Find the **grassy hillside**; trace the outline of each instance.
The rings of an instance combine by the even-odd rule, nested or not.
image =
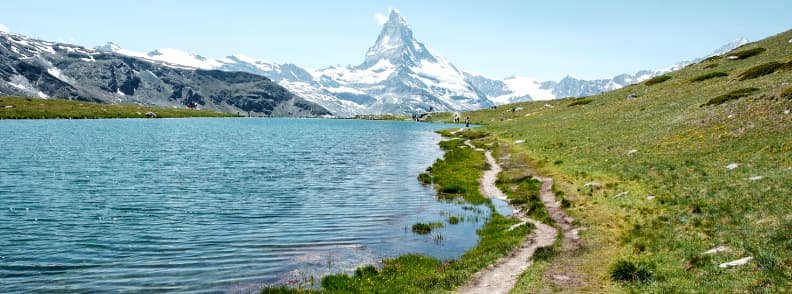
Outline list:
[[[44,119],[67,118],[81,119],[104,118],[145,118],[146,112],[154,112],[158,118],[201,117],[223,117],[236,116],[231,114],[202,110],[194,110],[179,108],[146,107],[133,105],[115,105],[99,104],[86,102],[55,99],[22,98],[17,97],[0,97],[0,119]]]
[[[575,99],[523,103],[463,114],[512,146],[514,151],[529,156],[525,163],[539,172],[556,178],[556,187],[570,204],[568,210],[585,229],[579,250],[557,257],[540,269],[533,269],[524,275],[515,293],[527,292],[569,290],[561,286],[555,287],[549,274],[541,271],[557,268],[575,270],[580,282],[597,291],[656,292],[788,292],[792,288],[792,157],[792,44],[792,30],[758,42],[748,44],[724,56],[711,58],[663,77],[600,95]],[[753,256],[746,265],[722,269],[718,264]],[[722,245],[729,247],[728,251],[708,255],[703,252]],[[642,274],[625,277],[620,272],[639,269]],[[435,120],[450,121],[450,116],[434,116]],[[632,93],[638,98],[626,99]],[[524,109],[512,112],[517,106]]]

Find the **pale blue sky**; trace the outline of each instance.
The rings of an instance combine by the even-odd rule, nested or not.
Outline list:
[[[734,4],[730,1],[509,1],[201,1],[192,0],[150,1],[73,1],[3,0],[0,22],[14,32],[44,39],[94,46],[112,40],[126,49],[146,52],[158,48],[177,48],[211,57],[220,57],[236,53],[280,63],[290,62],[313,68],[361,63],[366,50],[375,41],[380,29],[374,14],[387,14],[389,7],[397,8],[408,21],[418,39],[461,69],[500,78],[510,75],[518,75],[555,80],[569,74],[584,78],[602,78],[621,73],[664,67],[681,60],[702,56],[737,37],[744,37],[753,41],[792,29],[792,5],[789,0],[767,1],[744,1]]]

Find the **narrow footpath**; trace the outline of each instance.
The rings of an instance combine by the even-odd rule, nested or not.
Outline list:
[[[495,264],[475,274],[469,282],[456,292],[462,294],[469,294],[480,293],[484,294],[499,293],[508,293],[515,285],[521,273],[531,265],[533,255],[537,248],[551,246],[554,242],[558,232],[554,227],[529,218],[512,206],[513,215],[525,223],[532,223],[536,228],[526,239],[522,245],[516,249],[508,256],[502,258]],[[498,174],[503,170],[493,157],[491,151],[487,150],[484,155],[491,169],[485,172],[480,181],[480,190],[483,196],[492,199],[500,199],[508,202],[506,195],[495,185]],[[555,198],[552,192],[552,179],[547,186],[546,178],[541,178],[543,183],[540,195],[545,205]],[[479,150],[468,141],[464,144],[475,150]],[[556,210],[561,211],[557,205]]]

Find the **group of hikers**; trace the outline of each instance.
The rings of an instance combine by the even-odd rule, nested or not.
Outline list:
[[[415,121],[420,121],[424,119],[427,117],[427,113],[418,113],[420,114],[413,113],[411,118]],[[454,123],[460,123],[460,113],[454,111],[453,116]],[[469,127],[470,125],[470,117],[466,116],[464,123],[465,123],[465,127]]]
[[[453,113],[454,123],[459,123],[460,121],[460,114],[457,112]],[[468,127],[469,127],[470,123],[470,119],[469,116],[466,116],[465,122],[465,126]]]

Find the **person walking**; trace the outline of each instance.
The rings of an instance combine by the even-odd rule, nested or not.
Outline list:
[[[469,127],[470,123],[470,119],[469,116],[466,116],[465,122],[465,126],[468,127]]]

